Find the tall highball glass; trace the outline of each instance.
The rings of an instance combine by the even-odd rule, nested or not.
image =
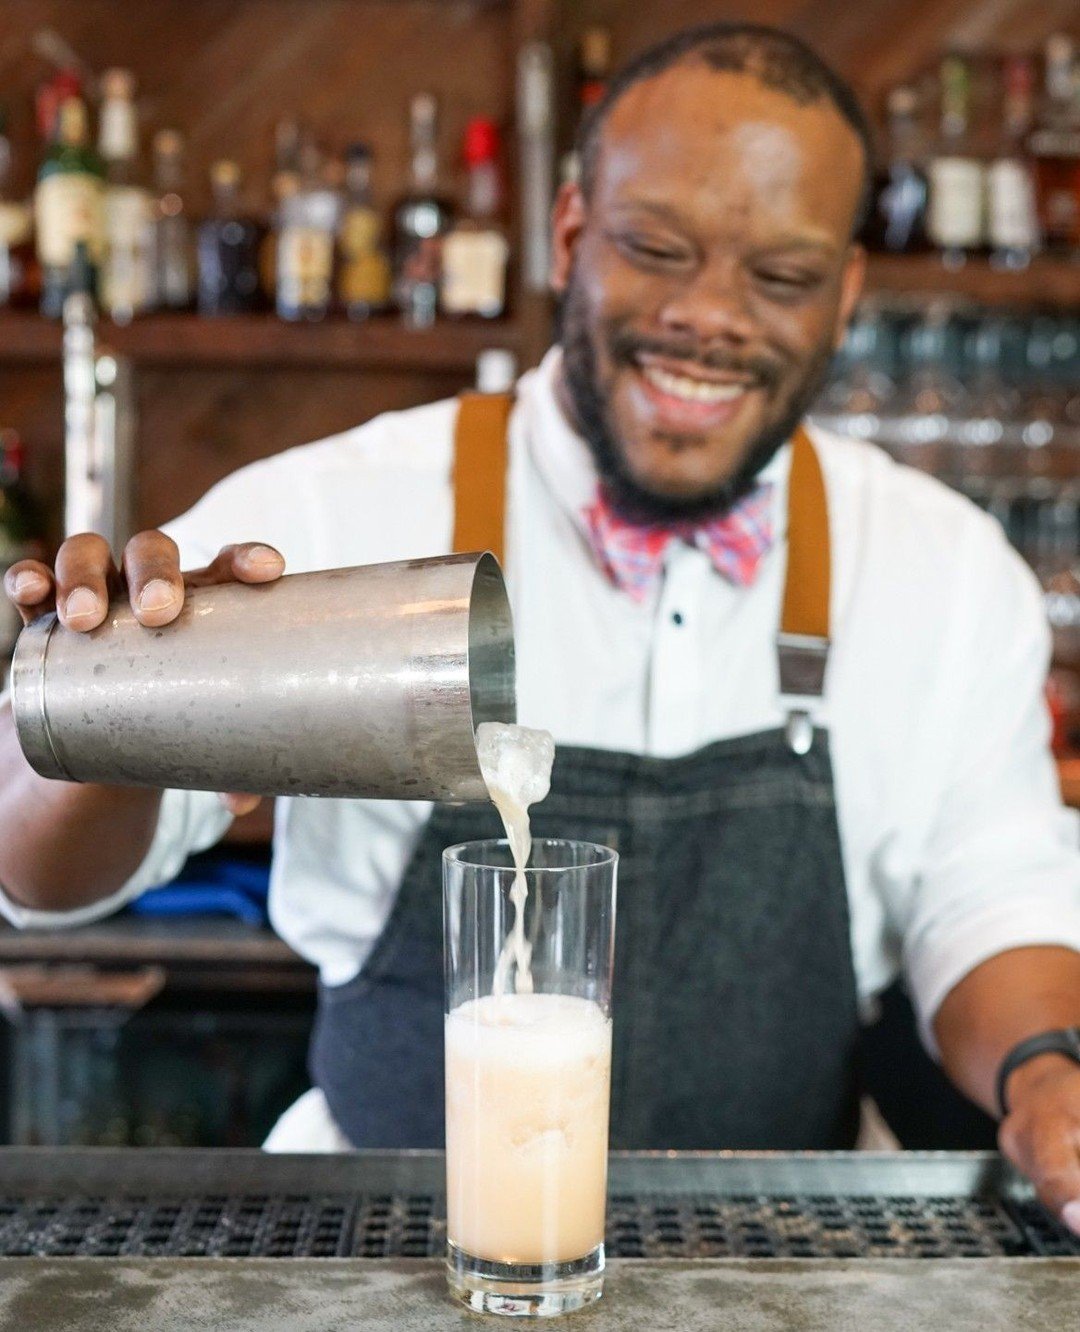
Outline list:
[[[536,839],[527,878],[525,933],[531,953],[532,993],[512,984],[502,994],[497,965],[513,921],[511,858],[505,841],[480,841],[452,847],[443,854],[444,894],[448,1279],[452,1293],[474,1311],[539,1316],[568,1312],[598,1298],[602,1292],[611,1051],[611,991],[615,914],[617,853],[603,846],[557,839]]]

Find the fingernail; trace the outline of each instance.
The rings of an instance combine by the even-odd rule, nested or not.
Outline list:
[[[1066,1227],[1076,1235],[1080,1235],[1080,1199],[1069,1201],[1062,1209],[1061,1218]]]
[[[100,602],[98,597],[91,589],[84,587],[77,587],[67,598],[65,604],[65,618],[70,621],[96,616],[100,610]]]
[[[144,588],[139,597],[138,606],[141,611],[158,611],[166,609],[176,601],[176,593],[171,584],[162,579],[152,579]]]
[[[256,544],[249,548],[246,558],[252,563],[258,565],[281,564],[281,558],[280,554],[266,545]]]
[[[14,591],[17,597],[29,596],[36,590],[40,589],[43,581],[40,574],[24,571],[17,576],[14,582]]]

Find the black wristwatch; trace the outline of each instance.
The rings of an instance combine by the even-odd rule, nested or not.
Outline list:
[[[1007,1055],[1003,1061],[997,1079],[997,1100],[1001,1119],[1009,1113],[1005,1092],[1008,1078],[1020,1065],[1039,1055],[1046,1053],[1059,1053],[1080,1065],[1080,1027],[1070,1027],[1037,1034],[1018,1043]]]

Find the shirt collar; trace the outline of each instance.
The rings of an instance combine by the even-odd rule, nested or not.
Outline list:
[[[531,460],[549,491],[587,541],[589,532],[583,511],[595,500],[599,479],[588,444],[571,425],[558,401],[556,386],[562,360],[562,349],[557,344],[549,349],[536,369],[521,386],[526,391],[525,442]],[[786,537],[787,509],[787,486],[790,467],[791,444],[785,444],[759,475],[759,480],[773,485],[773,522],[777,543]]]

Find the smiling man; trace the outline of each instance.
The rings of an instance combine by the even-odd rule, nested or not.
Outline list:
[[[1080,1021],[1080,866],[1075,823],[1059,804],[1041,695],[1049,648],[1036,585],[991,520],[934,481],[894,465],[878,450],[806,428],[804,418],[859,294],[864,258],[853,240],[868,193],[867,130],[850,91],[800,42],[768,28],[717,26],[683,34],[643,55],[617,78],[582,134],[582,184],[562,189],[554,216],[554,283],[563,296],[561,344],[519,382],[508,424],[508,469],[485,479],[508,510],[507,568],[517,627],[520,721],[552,730],[559,745],[551,796],[536,812],[534,830],[617,845],[621,857],[612,1132],[617,1147],[823,1148],[851,1146],[856,1133],[860,1036],[876,995],[902,973],[928,1043],[961,1090],[993,1114],[1006,1101],[1001,1143],[1055,1209],[1080,1231],[1080,1042],[1065,1029]],[[493,810],[295,799],[278,806],[270,909],[278,931],[322,971],[311,1090],[282,1120],[270,1145],[296,1150],[437,1145],[443,1133],[439,857],[446,844],[498,831]],[[98,538],[69,539],[52,569],[24,562],[8,574],[8,589],[28,620],[52,606],[78,631],[101,624],[109,590],[122,582],[147,627],[175,619],[187,581],[264,581],[294,571],[447,552],[454,537],[454,450],[501,443],[498,404],[463,401],[406,411],[255,465],[226,480],[166,530],[136,536],[118,568]],[[115,909],[221,835],[239,799],[50,784],[28,770],[3,713],[0,864],[4,911],[15,923],[73,923]]]

